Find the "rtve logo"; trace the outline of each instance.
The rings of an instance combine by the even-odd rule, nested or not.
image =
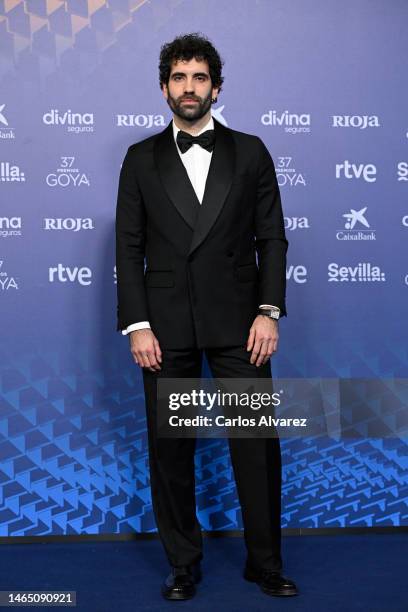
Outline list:
[[[307,282],[307,268],[302,265],[291,265],[286,268],[286,280],[292,280],[298,284],[303,284]]]
[[[376,166],[373,164],[356,164],[346,160],[343,162],[335,165],[335,171],[336,179],[346,178],[347,179],[351,179],[355,178],[358,179],[363,178],[367,182],[376,182]]]
[[[49,267],[49,283],[58,282],[64,283],[69,282],[73,283],[76,282],[83,286],[91,285],[92,279],[92,272],[90,268],[86,267],[73,267],[65,266],[61,263],[57,263],[57,267]]]

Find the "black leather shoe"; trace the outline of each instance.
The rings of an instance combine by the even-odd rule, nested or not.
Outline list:
[[[169,600],[183,600],[190,599],[195,596],[196,591],[195,584],[199,582],[202,576],[200,564],[199,563],[189,566],[172,567],[171,573],[168,576],[162,586],[162,595]]]
[[[293,581],[285,577],[278,571],[267,569],[262,569],[258,571],[251,568],[247,565],[244,571],[244,578],[249,581],[257,583],[263,592],[269,595],[276,596],[291,596],[299,594],[297,588]]]

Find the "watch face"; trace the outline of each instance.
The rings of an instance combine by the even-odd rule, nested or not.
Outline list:
[[[260,314],[276,320],[279,319],[279,312],[271,310],[268,310],[262,311],[262,308]]]

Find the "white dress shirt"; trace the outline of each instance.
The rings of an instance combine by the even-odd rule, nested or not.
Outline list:
[[[200,204],[202,203],[207,178],[212,156],[212,152],[206,150],[206,149],[195,143],[183,155],[179,150],[176,139],[179,129],[173,120],[172,124],[173,128],[173,134],[179,156],[186,169],[189,178]],[[142,329],[150,328],[149,321],[142,321],[130,325],[124,330],[122,330],[122,334],[126,335],[132,331]],[[208,130],[214,129],[214,122],[211,116],[209,121],[198,133],[194,134],[196,136]],[[271,307],[268,305],[262,305],[259,307]]]

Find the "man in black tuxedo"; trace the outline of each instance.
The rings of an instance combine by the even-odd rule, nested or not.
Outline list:
[[[211,104],[215,102],[223,81],[220,56],[209,40],[197,34],[180,36],[161,48],[159,69],[161,89],[173,113],[173,119],[164,131],[129,147],[122,166],[119,184],[116,223],[116,255],[118,302],[118,330],[130,335],[131,352],[136,363],[142,368],[146,403],[152,502],[159,533],[172,569],[161,590],[166,599],[186,599],[195,595],[195,586],[201,577],[202,542],[200,526],[196,517],[194,463],[195,439],[157,437],[157,378],[200,378],[204,350],[214,377],[271,378],[270,359],[278,344],[278,317],[285,315],[286,252],[287,248],[279,190],[272,158],[260,138],[227,128],[211,116]],[[295,584],[281,573],[281,458],[279,438],[229,438],[229,447],[242,513],[247,556],[243,577],[258,584],[269,595],[293,595],[297,593]]]

